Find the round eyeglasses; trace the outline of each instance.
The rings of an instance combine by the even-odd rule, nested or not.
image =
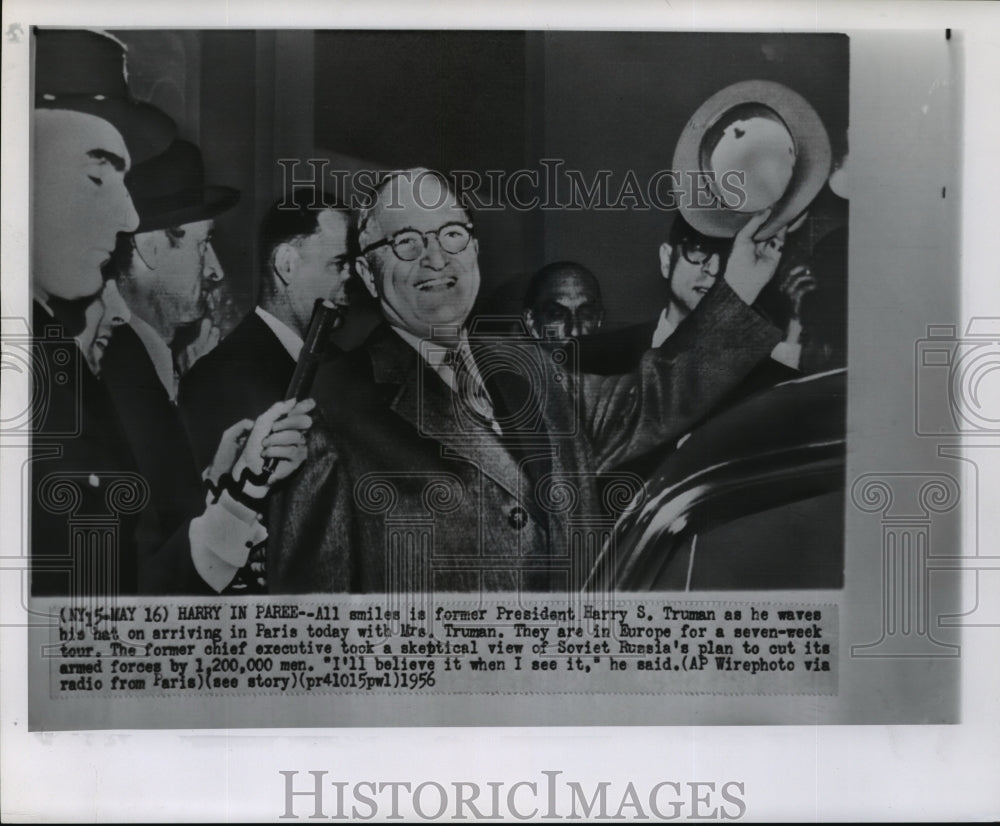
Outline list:
[[[434,236],[443,251],[450,254],[458,254],[466,249],[472,236],[474,226],[470,223],[452,222],[442,226],[437,230],[422,232],[412,229],[406,229],[367,246],[361,251],[362,255],[383,246],[389,245],[397,258],[405,262],[413,261],[420,257],[426,249],[429,236]]]

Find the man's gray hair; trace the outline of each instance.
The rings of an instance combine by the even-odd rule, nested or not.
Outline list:
[[[438,180],[445,190],[453,196],[460,207],[471,217],[471,212],[466,198],[458,192],[445,175],[440,172],[423,167],[411,168],[387,172],[374,188],[374,196],[369,204],[358,210],[357,217],[357,236],[360,249],[364,249],[368,242],[367,235],[369,224],[377,209],[383,200],[383,194],[397,181],[402,178],[410,182],[418,181],[425,176],[433,177]]]

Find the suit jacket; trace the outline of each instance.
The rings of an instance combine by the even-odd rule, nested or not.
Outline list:
[[[413,348],[384,325],[363,346],[322,367],[314,388],[318,409],[309,438],[309,460],[272,504],[268,553],[269,588],[276,592],[371,592],[507,590],[558,590],[580,587],[608,531],[608,504],[624,507],[631,491],[613,491],[610,502],[600,502],[597,474],[684,432],[770,352],[781,335],[720,281],[699,308],[698,319],[682,334],[686,346],[678,352],[650,350],[632,374],[606,377],[569,373],[551,345],[534,341],[489,342],[474,354],[501,423],[502,435],[468,419],[455,395]]]
[[[255,418],[276,402],[283,399],[296,363],[268,326],[252,311],[214,350],[199,360],[181,380],[178,399],[184,421],[191,439],[199,468],[211,463],[224,430],[244,418]]]
[[[659,322],[658,318],[639,324],[579,339],[581,370],[604,375],[623,374],[635,369],[645,352],[650,348],[654,334]],[[756,364],[736,386],[732,388],[717,408],[728,408],[759,392],[766,390],[780,383],[801,377],[802,373],[768,357]],[[635,457],[617,469],[647,477],[663,459],[668,446],[659,445],[646,454]],[[669,353],[676,353],[690,341],[689,335],[679,335],[687,326],[686,318],[661,346]]]
[[[102,379],[107,388],[138,471],[148,485],[150,500],[135,536],[137,560],[137,592],[158,594],[171,593],[200,594],[212,593],[193,566],[189,537],[190,521],[204,511],[206,497],[183,423],[176,405],[169,398],[146,347],[130,325],[116,328],[102,362]]]
[[[76,343],[57,320],[36,302],[33,307],[33,395],[38,401],[32,423],[31,510],[31,546],[32,594],[46,596],[132,594],[137,589],[137,559],[136,536],[148,502],[148,488],[138,469],[106,385],[91,373]]]
[[[33,333],[36,343],[33,356],[46,364],[35,368],[36,415],[32,424],[32,529],[31,548],[32,594],[43,596],[158,594],[214,594],[195,568],[190,540],[191,520],[205,511],[205,496],[187,453],[183,429],[142,343],[125,326],[115,331],[125,336],[113,353],[110,383],[91,374],[76,343],[44,309],[36,306]]]
[[[580,338],[579,343],[581,369],[586,372],[603,375],[615,375],[629,372],[637,366],[642,356],[650,347],[659,319],[655,318],[645,322]]]
[[[660,318],[615,330],[579,338],[581,369],[586,372],[607,375],[623,374],[634,370],[645,352],[650,348]],[[772,359],[766,359],[757,364],[726,400],[727,406],[781,382],[802,377],[800,372]],[[661,346],[668,348],[682,347],[687,337],[678,338],[676,330]],[[677,329],[682,329],[684,322]]]
[[[172,403],[157,375],[154,365],[142,341],[130,325],[125,325],[115,330],[102,362],[101,375],[116,408],[137,466],[150,486],[152,499],[159,512],[162,533],[167,536],[204,507],[205,495],[197,468],[177,406]]]

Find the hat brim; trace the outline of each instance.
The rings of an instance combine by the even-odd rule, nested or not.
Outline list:
[[[707,132],[736,107],[750,103],[762,105],[772,110],[782,119],[793,139],[796,155],[792,176],[783,194],[771,207],[771,216],[756,234],[756,239],[767,239],[807,209],[828,178],[832,159],[829,137],[816,111],[803,97],[785,86],[771,81],[753,80],[734,84],[723,89],[704,102],[685,125],[674,152],[673,168],[684,188],[675,191],[680,211],[689,224],[702,234],[713,237],[734,237],[753,215],[724,207],[710,187],[707,176],[695,173],[708,172],[702,168],[702,144]]]
[[[61,95],[50,100],[42,99],[37,101],[36,108],[61,109],[81,112],[99,117],[109,122],[121,133],[134,165],[158,155],[168,147],[176,135],[177,129],[175,122],[165,113],[151,104],[123,99],[112,98],[98,99],[90,96],[74,95]]]
[[[134,198],[135,205],[140,217],[140,223],[137,232],[145,232],[179,226],[213,218],[231,208],[240,200],[240,192],[232,187],[210,185],[198,190],[189,190],[159,198],[145,200]]]

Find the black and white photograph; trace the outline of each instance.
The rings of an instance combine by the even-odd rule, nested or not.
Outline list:
[[[31,589],[35,596],[448,592],[573,592],[592,582],[595,590],[840,588],[842,581],[847,346],[847,166],[849,42],[845,35],[517,32],[79,31],[38,28],[34,84],[33,329],[66,346],[75,380],[39,387],[47,405],[33,435]],[[117,534],[106,546],[74,521],[111,510]],[[77,180],[65,172],[75,155],[93,166]],[[87,233],[57,231],[84,218]],[[675,81],[683,69],[697,69],[696,80]]]
[[[4,111],[19,118],[5,133],[5,171],[19,160],[18,191],[5,184],[3,328],[4,634],[20,641],[4,655],[5,679],[18,681],[20,737],[155,738],[237,732],[240,765],[258,788],[227,816],[467,819],[786,817],[828,794],[789,765],[796,793],[754,805],[752,760],[698,774],[679,752],[660,770],[604,777],[552,758],[521,760],[532,739],[553,732],[539,756],[626,727],[617,747],[649,755],[656,737],[771,737],[761,754],[799,741],[803,726],[834,742],[845,731],[940,728],[962,733],[982,705],[970,700],[969,652],[995,643],[1000,614],[990,530],[999,324],[967,268],[989,259],[970,245],[973,141],[962,124],[977,105],[970,31],[946,25],[876,30],[855,22],[785,25],[705,18],[705,25],[494,22],[418,23],[414,18],[256,17],[57,18],[21,11],[4,21]],[[467,744],[447,753],[439,774],[398,768],[433,731]],[[283,730],[319,733],[335,728],[342,748],[284,744],[258,765],[249,752]],[[500,735],[494,763],[461,762],[461,753]],[[811,818],[861,814],[846,803],[813,810]],[[86,818],[65,805],[41,817]],[[194,816],[166,800],[159,816]]]

